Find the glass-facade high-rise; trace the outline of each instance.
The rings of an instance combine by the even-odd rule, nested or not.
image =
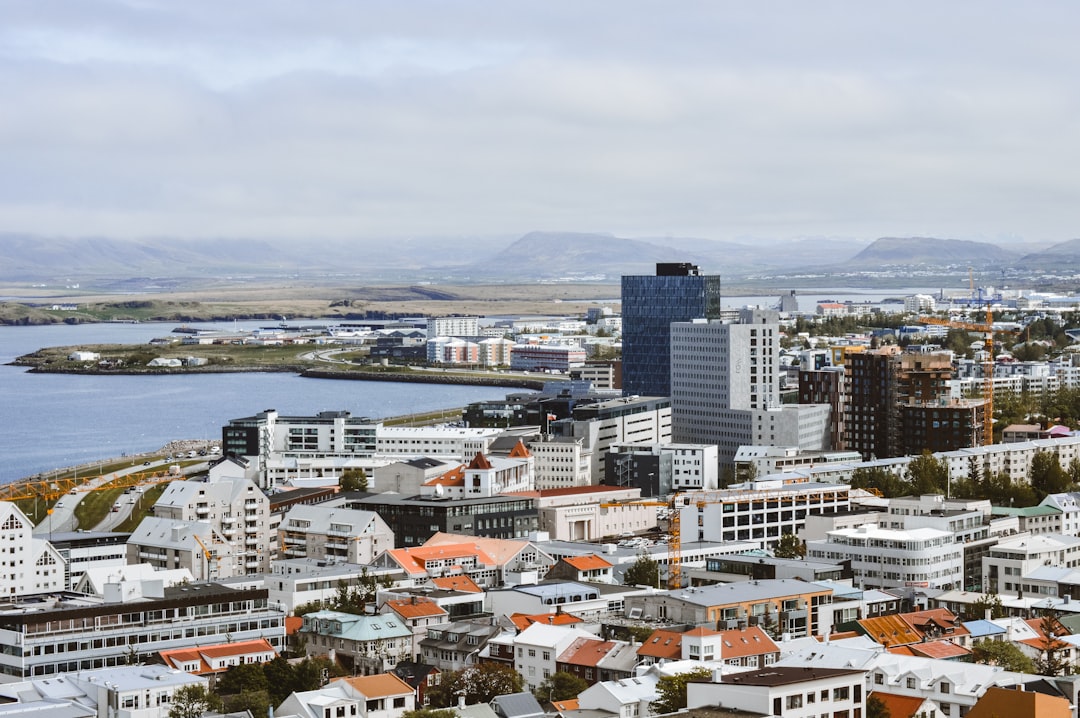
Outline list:
[[[621,282],[623,390],[624,395],[657,396],[670,396],[670,326],[672,322],[687,321],[699,318],[717,319],[721,312],[721,295],[720,276],[702,276],[697,266],[685,263],[657,263],[656,276],[623,276]]]

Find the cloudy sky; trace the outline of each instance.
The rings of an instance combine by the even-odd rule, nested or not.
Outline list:
[[[697,236],[717,239],[928,235],[993,240],[1060,241],[1080,236],[1080,41],[1080,6],[1074,2],[727,2],[560,1],[286,0],[0,0],[0,232],[86,236],[380,237],[471,234],[516,236],[535,229],[611,232],[623,236]]]

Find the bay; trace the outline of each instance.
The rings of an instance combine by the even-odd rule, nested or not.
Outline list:
[[[104,376],[28,373],[24,367],[6,366],[14,358],[46,346],[73,346],[98,343],[143,343],[169,333],[175,324],[90,324],[23,327],[0,326],[0,453],[0,484],[46,471],[159,449],[170,441],[180,439],[220,439],[221,427],[230,420],[273,408],[286,415],[310,415],[323,410],[349,410],[353,415],[378,418],[464,406],[470,402],[503,397],[510,388],[314,379],[286,373],[262,373]],[[260,323],[229,324],[228,328],[255,328]]]

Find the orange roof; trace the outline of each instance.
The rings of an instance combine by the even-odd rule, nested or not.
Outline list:
[[[866,635],[876,642],[886,646],[906,645],[922,641],[922,636],[899,615],[889,615],[857,620],[857,623]]]
[[[392,610],[403,618],[417,618],[447,615],[447,611],[430,598],[414,596],[410,598],[390,600],[385,603]]]
[[[586,667],[594,667],[618,645],[612,641],[604,641],[597,638],[589,638],[583,637],[574,640],[557,658],[557,662]]]
[[[296,635],[303,626],[303,620],[302,616],[289,616],[285,618],[285,625],[286,635]]]
[[[682,633],[685,636],[704,636],[719,635],[720,632],[703,627],[698,627]]]
[[[493,468],[492,465],[484,455],[479,451],[469,465],[468,468],[474,470],[489,470]]]
[[[967,718],[990,718],[994,716],[1007,716],[1011,718],[1068,718],[1072,715],[1068,700],[1060,697],[993,686],[989,688],[977,702],[967,713]]]
[[[614,565],[595,554],[591,554],[586,556],[569,557],[562,559],[567,563],[579,571],[593,570],[610,568]]]
[[[465,480],[464,472],[465,466],[466,465],[462,464],[440,475],[434,477],[424,482],[424,486],[464,486]]]
[[[448,576],[431,579],[431,583],[438,588],[445,590],[453,590],[471,593],[482,593],[483,591],[468,575],[457,575],[455,576]]]
[[[579,710],[579,699],[577,698],[560,701],[552,701],[552,706],[559,712]]]
[[[637,650],[638,655],[658,658],[681,659],[681,648],[682,634],[657,628],[643,643]]]
[[[942,659],[961,658],[970,656],[971,652],[963,647],[948,641],[941,640],[923,642],[901,646],[894,646],[887,648],[888,653],[917,656],[927,658]]]
[[[183,648],[160,651],[159,655],[166,665],[178,670],[184,664],[196,661],[200,665],[194,673],[203,674],[227,671],[230,666],[211,667],[209,660],[269,652],[278,655],[276,650],[265,638],[247,641],[219,644],[203,647]]]
[[[922,706],[925,700],[924,698],[911,696],[906,696],[876,691],[872,691],[871,696],[878,698],[884,705],[886,709],[885,714],[893,718],[913,718]]]
[[[509,620],[517,627],[519,631],[524,630],[529,626],[535,623],[544,623],[552,625],[569,625],[583,622],[582,618],[563,612],[565,613],[543,614],[531,614],[515,613],[509,616]]]
[[[719,633],[722,637],[721,655],[724,660],[735,658],[779,652],[779,648],[763,629],[757,625],[741,629],[726,630]],[[699,635],[711,635],[707,633]]]
[[[1043,618],[1037,618],[1035,619],[1026,619],[1025,622],[1038,634],[1038,638],[1030,639],[1023,639],[1018,642],[1031,646],[1039,650],[1046,650],[1048,646],[1047,636],[1043,626]],[[1056,622],[1052,630],[1054,640],[1049,647],[1052,651],[1067,648],[1070,645],[1055,638],[1058,636],[1070,634],[1060,623]]]
[[[490,566],[494,563],[491,557],[486,553],[475,543],[459,543],[436,545],[426,544],[422,546],[410,548],[390,549],[388,553],[407,573],[416,574],[422,574],[426,572],[426,561],[432,560],[453,559],[475,557],[479,564]]]
[[[524,539],[504,539],[454,534],[441,532],[437,532],[424,543],[423,548],[438,547],[456,544],[472,546],[484,554],[486,563],[492,562],[502,565],[514,558],[518,553],[528,545],[528,541]]]
[[[508,455],[509,458],[527,458],[531,456],[531,454],[521,439],[519,439]]]
[[[334,681],[340,680],[346,682],[361,693],[368,699],[372,699],[405,695],[415,693],[412,687],[398,676],[392,673],[383,673],[367,676],[343,677],[332,679]]]
[[[970,632],[957,621],[958,616],[947,609],[940,608],[908,613],[900,614],[901,618],[905,619],[914,629],[922,633],[933,627],[942,629],[949,628],[951,635],[966,635]]]
[[[836,632],[832,633],[828,636],[830,640],[839,640],[858,637],[860,634],[855,631],[847,631],[845,632]],[[815,640],[823,643],[826,637],[818,635],[819,636],[814,636]]]

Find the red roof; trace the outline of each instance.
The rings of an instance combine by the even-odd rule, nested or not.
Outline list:
[[[447,611],[429,598],[416,596],[405,599],[398,599],[387,601],[386,605],[403,618],[417,618],[447,615]]]
[[[520,438],[508,455],[509,458],[527,458],[531,456],[531,454]]]
[[[920,697],[906,696],[876,691],[872,691],[871,695],[881,701],[884,705],[886,709],[886,714],[893,718],[913,718],[926,699]]]
[[[478,470],[489,470],[493,468],[491,464],[488,460],[482,453],[478,452],[468,467],[469,469]]]
[[[509,616],[509,619],[520,631],[535,623],[545,623],[551,625],[570,625],[583,622],[583,619],[572,614],[563,612],[564,613],[542,614],[531,614],[515,613]]]
[[[637,650],[638,655],[658,658],[681,659],[681,650],[682,634],[657,628],[643,643]]]
[[[193,673],[200,675],[210,673],[224,672],[232,666],[212,666],[209,660],[233,657],[240,657],[256,654],[272,653],[276,657],[277,651],[265,638],[247,641],[219,644],[202,647],[182,648],[160,651],[159,655],[168,667],[182,670],[182,665],[197,662],[199,666]]]
[[[471,593],[482,593],[483,591],[468,575],[457,575],[455,576],[448,576],[431,579],[431,583],[438,588],[445,590],[453,590]]]
[[[585,556],[569,557],[562,559],[567,563],[579,571],[583,571],[612,568],[612,564],[604,559],[594,554]]]
[[[721,651],[721,657],[725,660],[742,657],[775,653],[780,653],[777,645],[760,626],[752,626],[742,629],[733,629],[720,632],[722,642]],[[702,633],[697,635],[710,635],[716,633],[711,631],[707,633]],[[697,631],[704,631],[709,629],[693,629]]]
[[[608,655],[617,645],[614,641],[605,641],[595,638],[586,638],[582,637],[574,640],[557,658],[557,662],[586,667],[595,667],[601,659]]]
[[[462,464],[438,476],[436,476],[424,482],[424,486],[464,486],[465,479],[464,474],[465,465]]]
[[[971,652],[967,649],[951,642],[942,640],[937,640],[887,648],[888,653],[938,659],[950,659],[970,656]]]
[[[287,616],[285,619],[285,627],[286,635],[296,635],[303,626],[303,620],[302,616]]]

